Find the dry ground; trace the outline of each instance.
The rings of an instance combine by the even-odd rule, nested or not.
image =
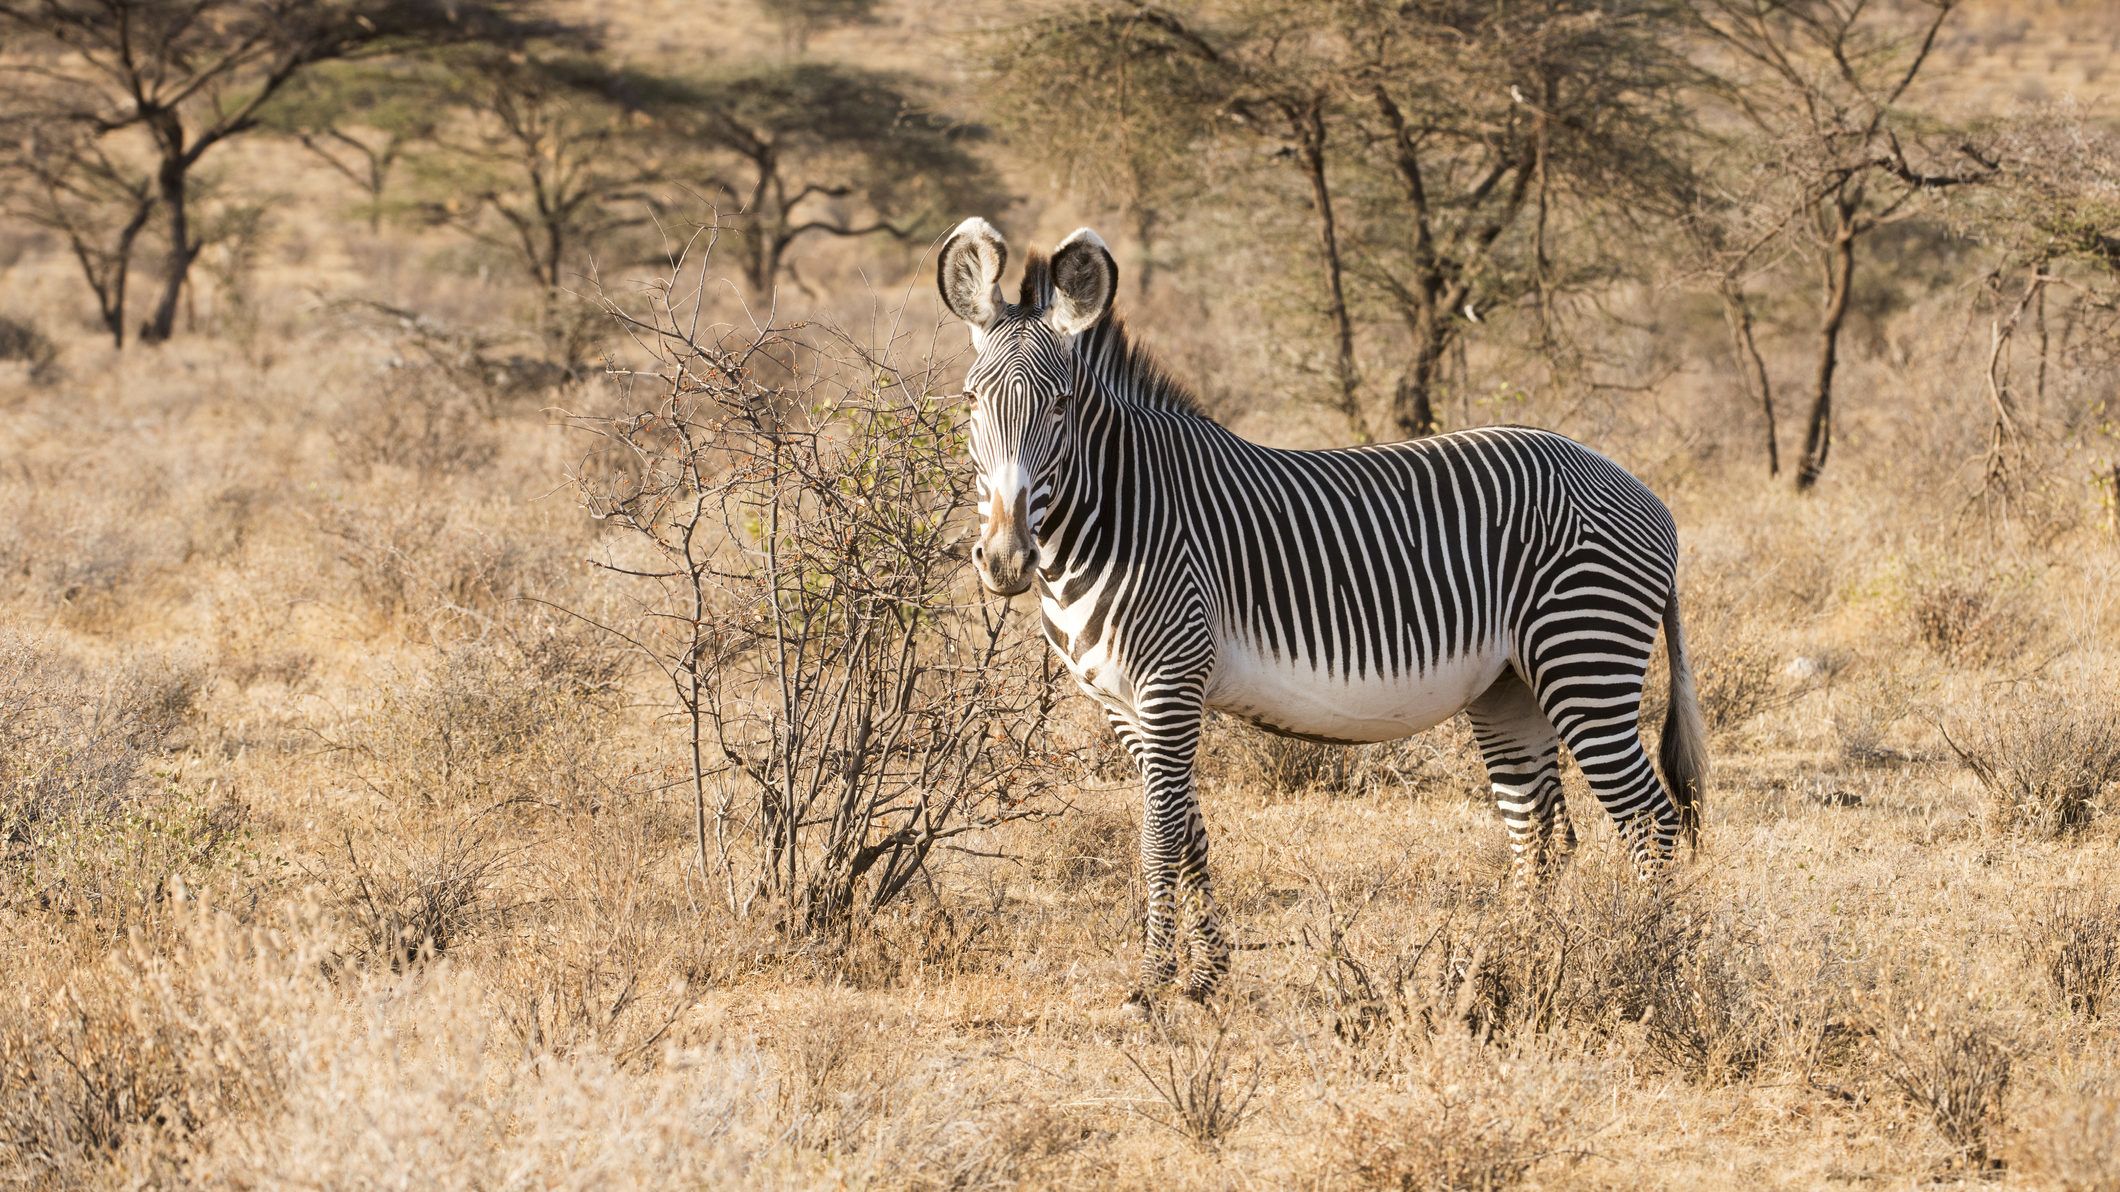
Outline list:
[[[584,445],[548,411],[618,403],[605,378],[557,382],[532,368],[444,368],[451,345],[325,300],[355,293],[418,306],[452,325],[505,325],[511,293],[437,264],[435,242],[284,235],[247,308],[209,289],[194,334],[162,349],[112,354],[78,317],[65,260],[27,257],[8,273],[7,311],[37,312],[64,350],[56,379],[0,371],[0,790],[9,838],[0,927],[0,1181],[10,1185],[1398,1187],[2120,1187],[2120,816],[2099,813],[2120,774],[2120,540],[2095,479],[2112,445],[2091,415],[2110,372],[2060,373],[2014,501],[1982,500],[1979,368],[1956,295],[1874,330],[1847,371],[1848,421],[1822,490],[1802,500],[1760,475],[1748,419],[1709,350],[1645,394],[1468,403],[1470,419],[1542,421],[1605,448],[1667,496],[1682,527],[1688,634],[1701,660],[1716,765],[1703,847],[1663,899],[1635,887],[1595,806],[1571,786],[1583,853],[1554,887],[1530,898],[1506,886],[1504,841],[1462,727],[1347,755],[1214,728],[1205,795],[1220,888],[1245,949],[1220,1003],[1126,1015],[1137,945],[1134,793],[1085,722],[1071,806],[985,841],[1003,857],[951,859],[929,889],[841,946],[795,944],[723,912],[686,863],[691,829],[677,738],[652,687],[562,608],[596,613],[617,597],[582,561],[597,544],[566,483]],[[1216,353],[1182,296],[1162,296],[1141,321],[1185,372]],[[1247,434],[1288,443],[1328,439],[1313,420],[1258,397],[1225,405]],[[1681,311],[1654,334],[1713,344]]]

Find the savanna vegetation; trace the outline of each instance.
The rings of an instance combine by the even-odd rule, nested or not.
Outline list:
[[[2120,423],[2120,12],[2080,0],[1322,0],[582,4],[572,0],[0,0],[0,1182],[8,1186],[1751,1187],[2120,1188]],[[1513,421],[1555,427],[1614,456],[1664,496],[1682,527],[1681,587],[1716,763],[1700,849],[1661,887],[1637,883],[1604,818],[1570,778],[1582,851],[1548,887],[1519,889],[1469,735],[1456,723],[1402,744],[1337,750],[1210,724],[1204,791],[1220,892],[1241,951],[1218,999],[1126,1011],[1139,942],[1138,793],[1121,750],[1044,654],[1032,608],[983,597],[968,572],[961,331],[933,298],[933,243],[971,213],[1045,245],[1090,223],[1119,254],[1123,313],[1215,415],[1255,439],[1314,446]]]

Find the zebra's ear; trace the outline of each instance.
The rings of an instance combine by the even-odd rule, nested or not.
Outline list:
[[[984,219],[975,217],[962,221],[945,242],[938,261],[938,285],[943,302],[950,311],[971,326],[976,337],[990,325],[1004,304],[998,282],[1007,260],[1007,247],[1000,233]]]
[[[1045,315],[1048,324],[1057,334],[1074,335],[1091,328],[1108,315],[1117,289],[1118,273],[1115,260],[1101,238],[1087,227],[1076,230],[1055,251],[1050,262],[1053,296]]]

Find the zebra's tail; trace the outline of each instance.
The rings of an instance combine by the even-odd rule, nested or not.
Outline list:
[[[1705,731],[1697,690],[1684,639],[1677,594],[1675,587],[1664,614],[1663,625],[1670,666],[1670,685],[1658,761],[1679,814],[1681,833],[1689,847],[1698,848],[1702,798],[1708,771]]]

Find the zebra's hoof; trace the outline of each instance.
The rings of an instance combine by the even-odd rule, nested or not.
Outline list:
[[[1121,1014],[1146,1023],[1153,1017],[1153,1003],[1144,989],[1135,989],[1128,994],[1121,1006]]]

